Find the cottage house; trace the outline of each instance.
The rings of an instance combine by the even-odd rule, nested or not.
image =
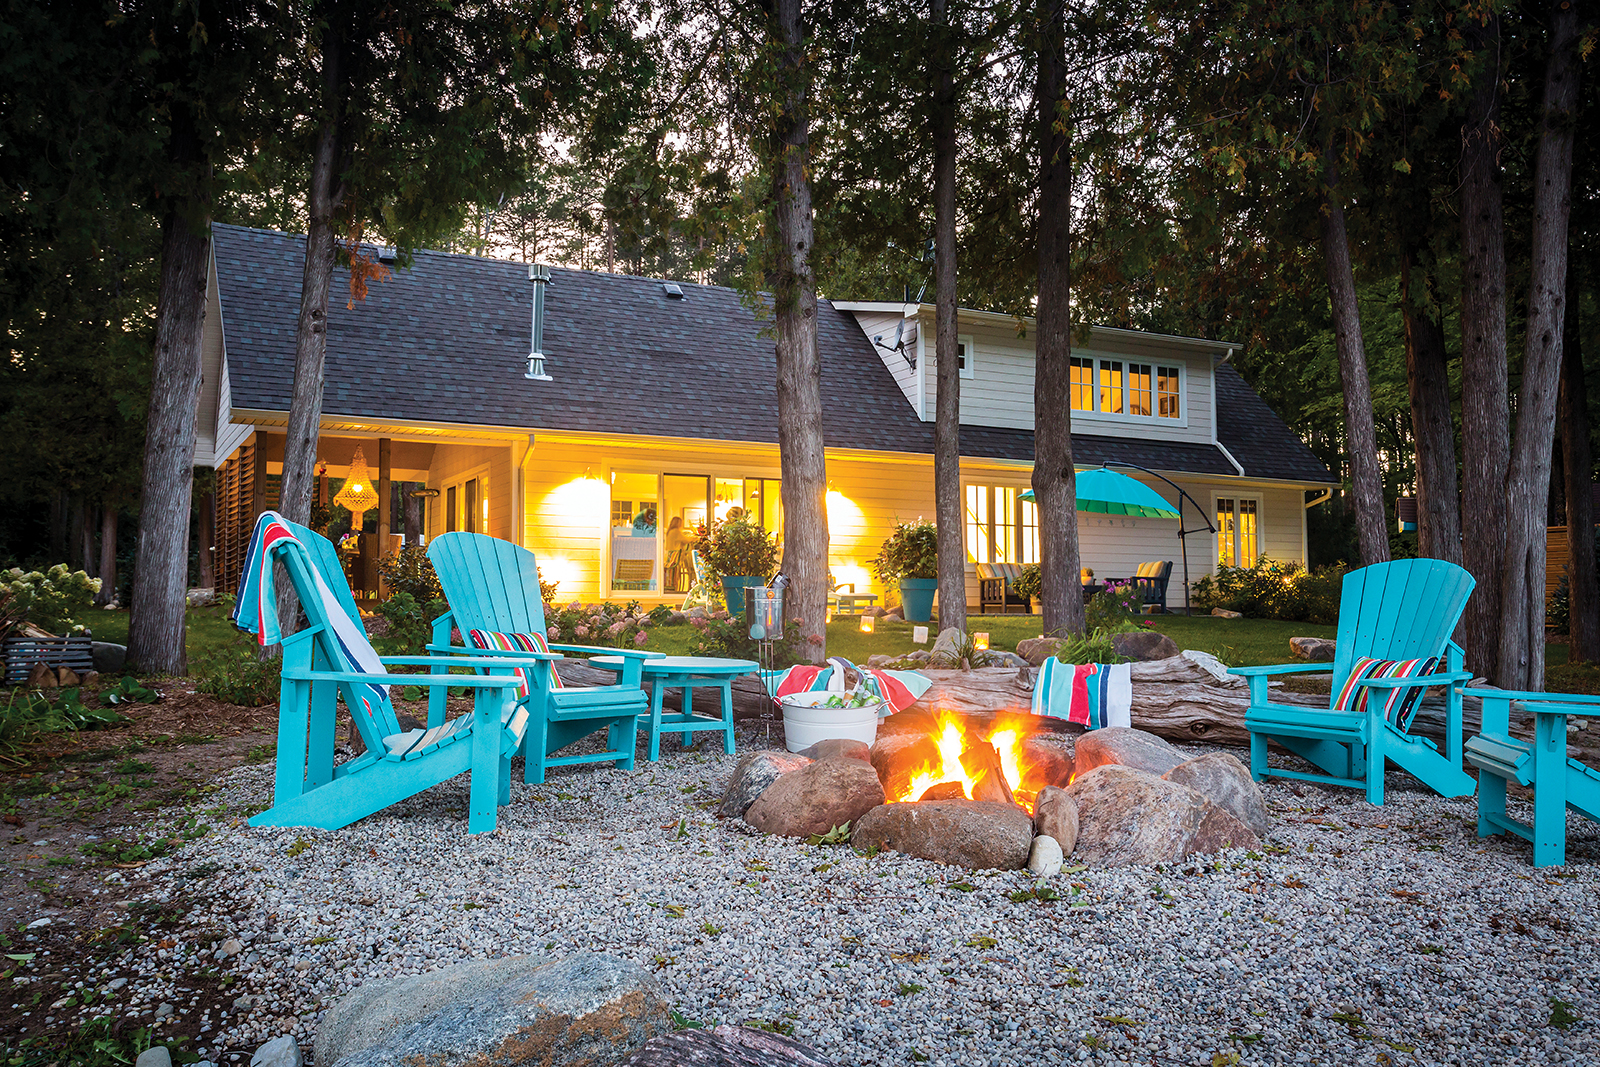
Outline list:
[[[534,551],[562,598],[679,602],[693,577],[687,542],[695,522],[740,509],[782,536],[773,345],[760,317],[734,289],[586,271],[552,269],[542,306],[543,376],[528,377],[535,285],[524,262],[419,251],[412,266],[371,284],[366,300],[346,302],[340,277],[330,311],[320,457],[326,502],[360,446],[387,505],[370,514],[366,564],[355,566],[355,584],[372,588],[371,559],[406,534],[407,507],[414,537],[467,528],[515,541]],[[1210,340],[1098,328],[1073,358],[1073,452],[1080,467],[1122,463],[1155,470],[1184,488],[1206,513],[1184,501],[1191,574],[1263,555],[1305,562],[1307,505],[1333,483],[1329,473],[1227,363],[1235,346]],[[875,585],[868,565],[896,522],[934,514],[932,456],[935,385],[932,307],[897,303],[819,301],[819,341],[825,409],[831,570],[862,592]],[[236,584],[254,514],[275,504],[291,390],[304,238],[220,224],[214,227],[196,463],[218,470],[216,541],[219,586]],[[962,471],[970,598],[977,603],[976,564],[1037,559],[1035,508],[1018,495],[1031,484],[1034,341],[1010,316],[961,311]],[[1129,576],[1142,561],[1179,558],[1178,521],[1079,513],[1083,558],[1101,577]],[[1170,485],[1132,472],[1177,506]]]

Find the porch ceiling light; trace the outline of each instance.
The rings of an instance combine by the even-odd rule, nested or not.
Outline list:
[[[352,530],[360,531],[364,511],[375,507],[379,501],[379,495],[373,485],[362,447],[358,445],[351,461],[349,475],[344,485],[334,498],[334,502],[350,511],[352,516]]]

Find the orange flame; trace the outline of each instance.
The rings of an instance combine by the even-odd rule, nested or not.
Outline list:
[[[933,786],[948,782],[960,783],[966,797],[971,799],[976,782],[963,765],[961,757],[969,742],[956,715],[946,711],[939,717],[937,730],[933,737],[939,753],[939,760],[925,765],[912,775],[902,795],[889,799],[901,801],[915,801]],[[1034,797],[1043,784],[1031,781],[1029,761],[1022,742],[1023,731],[999,718],[986,737],[981,739],[994,746],[998,754],[1002,771],[1017,802],[1030,811]]]

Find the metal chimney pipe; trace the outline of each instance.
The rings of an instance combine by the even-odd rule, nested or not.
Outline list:
[[[550,269],[547,265],[535,263],[529,265],[529,277],[534,286],[532,313],[532,345],[525,379],[544,381],[554,380],[545,372],[545,357],[542,344],[545,313],[545,289],[551,278]]]

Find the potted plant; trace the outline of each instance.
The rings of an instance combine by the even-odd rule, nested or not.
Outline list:
[[[1041,566],[1036,563],[1025,566],[1017,578],[1012,581],[1012,590],[1017,596],[1029,598],[1032,613],[1039,614],[1039,599],[1042,589]]]
[[[708,530],[703,524],[698,531],[698,543],[701,562],[714,574],[719,577],[729,613],[737,614],[743,611],[743,591],[745,587],[764,585],[777,566],[778,552],[775,539],[756,523],[741,518],[722,521],[713,521]]]
[[[897,582],[907,621],[926,622],[931,620],[934,595],[937,589],[937,541],[935,524],[920,519],[914,522],[901,523],[884,543],[872,567],[879,580],[889,584]]]

